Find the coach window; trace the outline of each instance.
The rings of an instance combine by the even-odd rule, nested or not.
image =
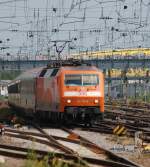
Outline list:
[[[18,83],[18,93],[20,93],[21,87],[21,83]]]
[[[18,84],[14,84],[14,93],[18,93]]]
[[[10,85],[8,88],[8,93],[20,93],[20,83],[15,83],[17,84]]]
[[[11,93],[11,86],[12,85],[8,86],[8,93]]]

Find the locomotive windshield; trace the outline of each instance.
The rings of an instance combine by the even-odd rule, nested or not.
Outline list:
[[[89,85],[94,86],[98,84],[99,84],[99,79],[97,74],[69,74],[65,75],[65,85],[72,86],[91,86]]]

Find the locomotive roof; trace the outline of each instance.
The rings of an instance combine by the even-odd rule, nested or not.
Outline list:
[[[26,79],[30,79],[34,78],[39,77],[39,76],[44,69],[49,70],[53,70],[57,68],[51,68],[41,67],[39,68],[35,68],[22,73],[22,74],[15,79],[15,80]],[[94,66],[63,66],[58,69],[63,70],[68,70],[66,71],[70,70],[73,71],[71,70],[81,71],[81,70],[85,71],[89,70],[87,71],[100,71],[99,69]]]
[[[91,71],[101,71],[99,69],[94,66],[64,66],[66,67],[61,67],[63,71],[64,70],[74,70],[81,71],[79,70],[88,71],[86,70]]]
[[[24,72],[16,78],[16,80],[23,79],[27,79],[34,78],[38,77],[43,68],[44,67],[39,67],[41,68],[36,68],[29,70],[28,70]]]

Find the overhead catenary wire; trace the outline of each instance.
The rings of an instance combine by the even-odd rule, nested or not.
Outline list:
[[[91,46],[95,49],[95,42],[97,38],[101,49],[106,48],[110,48],[114,49],[118,47],[129,47],[129,43],[134,46],[140,42],[142,46],[148,46],[149,41],[149,31],[148,29],[150,25],[149,18],[149,1],[145,1],[137,0],[135,5],[135,1],[132,2],[128,0],[124,1],[116,0],[73,0],[69,1],[59,0],[59,3],[55,2],[55,3],[48,0],[43,1],[43,5],[35,7],[31,5],[30,1],[26,0],[11,0],[9,1],[4,1],[7,3],[0,3],[1,15],[0,20],[0,24],[4,24],[3,25],[0,30],[1,34],[8,32],[12,37],[13,34],[23,40],[18,45],[22,44],[30,47],[26,47],[27,55],[30,49],[31,52],[30,45],[32,42],[32,54],[45,54],[49,48],[53,49],[50,41],[58,39],[69,39],[69,34],[71,31],[71,36],[77,37],[77,41],[72,44],[78,48],[83,47],[83,50],[90,50]],[[7,17],[5,14],[6,8],[10,9],[11,6],[13,12],[8,12]],[[80,34],[82,31],[83,46],[80,42]],[[102,18],[100,10],[103,9],[103,16]],[[87,43],[87,39],[91,39],[89,43]],[[78,52],[78,50],[70,50],[70,52],[74,51]],[[122,46],[121,44],[121,40],[124,41]],[[38,18],[38,16],[38,10],[40,14]],[[107,41],[104,44],[104,39]],[[125,14],[128,12],[128,15]],[[38,0],[36,1],[38,4]]]

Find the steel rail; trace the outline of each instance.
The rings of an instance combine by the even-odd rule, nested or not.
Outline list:
[[[45,144],[49,146],[53,146],[52,144],[45,140],[37,138],[36,137],[39,137],[46,138],[46,135],[38,133],[32,132],[25,132],[17,130],[11,129],[6,129],[5,135],[11,137],[13,137],[27,140],[31,140],[39,143]],[[81,144],[80,140],[76,139],[64,138],[65,137],[56,136],[52,135],[52,137],[56,140],[60,140],[73,143],[76,144]],[[34,135],[35,137],[33,137]]]
[[[140,118],[142,120],[148,120],[149,122],[150,116],[149,115],[141,113],[143,114],[141,115],[142,114],[131,113],[127,113],[127,111],[120,110],[118,111],[119,110],[114,110],[106,108],[105,110],[106,114],[114,114],[118,115],[116,114],[122,115],[127,117],[131,117],[137,119],[135,118]]]
[[[110,120],[108,120],[106,121],[101,122],[93,125],[96,125],[98,127],[104,126],[102,127],[110,128],[113,132],[113,128],[114,128],[118,125],[120,124],[127,128],[128,132],[130,133],[131,132],[132,133],[138,131],[142,131],[145,135],[150,136],[150,130],[149,129],[145,129],[140,127],[136,127],[135,125],[131,125],[127,122],[128,123],[114,121]]]
[[[45,135],[45,136],[49,141],[49,142],[53,144],[54,148],[55,146],[56,148],[61,150],[65,152],[66,153],[73,154],[77,154],[75,151],[63,145],[56,140],[55,141],[55,137],[54,139],[53,136],[48,134],[41,128],[37,125],[32,123],[33,126],[40,132]]]
[[[144,113],[143,112],[145,113],[150,112],[149,109],[145,109],[137,108],[130,107],[116,106],[117,105],[113,106],[113,104],[109,105],[108,104],[106,105],[105,103],[105,107],[108,108],[109,106],[110,109],[115,108],[116,109],[120,109],[126,111],[134,112],[135,111]]]
[[[93,143],[92,143],[86,139],[78,135],[76,139],[72,139],[56,136],[51,136],[56,140],[60,140],[70,142],[77,144],[80,144],[90,149],[91,151],[96,153],[97,154],[104,154],[108,156],[108,153],[105,152],[107,151],[103,149]],[[20,138],[28,140],[31,140],[32,138],[33,141],[48,145],[49,146],[54,146],[51,144],[49,144],[49,142],[44,140],[35,138],[31,136],[26,136],[28,135],[32,135],[38,137],[42,137],[46,138],[46,135],[44,134],[42,134],[34,132],[23,132],[18,130],[10,129],[6,129],[6,131],[5,135],[13,137]],[[65,128],[62,129],[64,130],[68,133],[73,133],[73,132]],[[120,162],[119,163],[123,161],[119,159]],[[12,133],[7,133],[7,132],[11,132]],[[128,162],[129,164],[131,163],[129,162]],[[14,134],[15,133],[17,134]],[[116,160],[116,157],[115,158]]]
[[[28,154],[30,149],[13,146],[10,146],[2,144],[0,144],[0,154],[2,155],[11,157],[16,158],[27,159]],[[38,154],[38,159],[42,159],[44,155],[45,156],[49,156],[49,159],[58,158],[68,160],[74,160],[72,161],[76,162],[80,163],[80,159],[76,156],[75,155],[71,155],[63,153],[57,153],[44,151],[33,149],[32,148],[32,152]],[[80,157],[87,163],[98,165],[102,165],[110,167],[135,167],[135,165],[121,163],[107,160],[91,158],[87,157]],[[138,167],[137,164],[136,167]]]
[[[122,103],[124,102],[115,101],[111,102],[105,101],[105,105],[108,106],[121,106],[133,108],[137,108],[137,107],[142,110],[149,109],[150,109],[150,104],[148,103],[144,103],[136,104],[138,103],[134,104],[126,104],[126,102]]]
[[[79,156],[77,152],[73,150],[66,146],[65,146],[57,141],[54,137],[53,139],[53,136],[48,134],[41,128],[36,124],[32,124],[34,123],[31,124],[40,132],[46,136],[46,137],[49,141],[50,142],[51,142],[58,147],[58,148],[66,153],[68,153],[77,157],[79,158],[77,159],[81,161],[80,162],[84,165],[86,164],[83,159]]]
[[[110,151],[103,148],[99,146],[85,138],[79,135],[68,129],[64,127],[62,129],[67,132],[71,134],[71,133],[77,136],[78,138],[78,140],[79,138],[81,142],[87,144],[87,142],[89,147],[89,145],[93,148],[95,149],[93,151],[97,150],[95,151],[97,152],[104,152],[108,157],[109,158],[114,161],[120,162],[126,164],[134,166],[138,166],[138,165],[129,160],[126,159],[115,154]]]

